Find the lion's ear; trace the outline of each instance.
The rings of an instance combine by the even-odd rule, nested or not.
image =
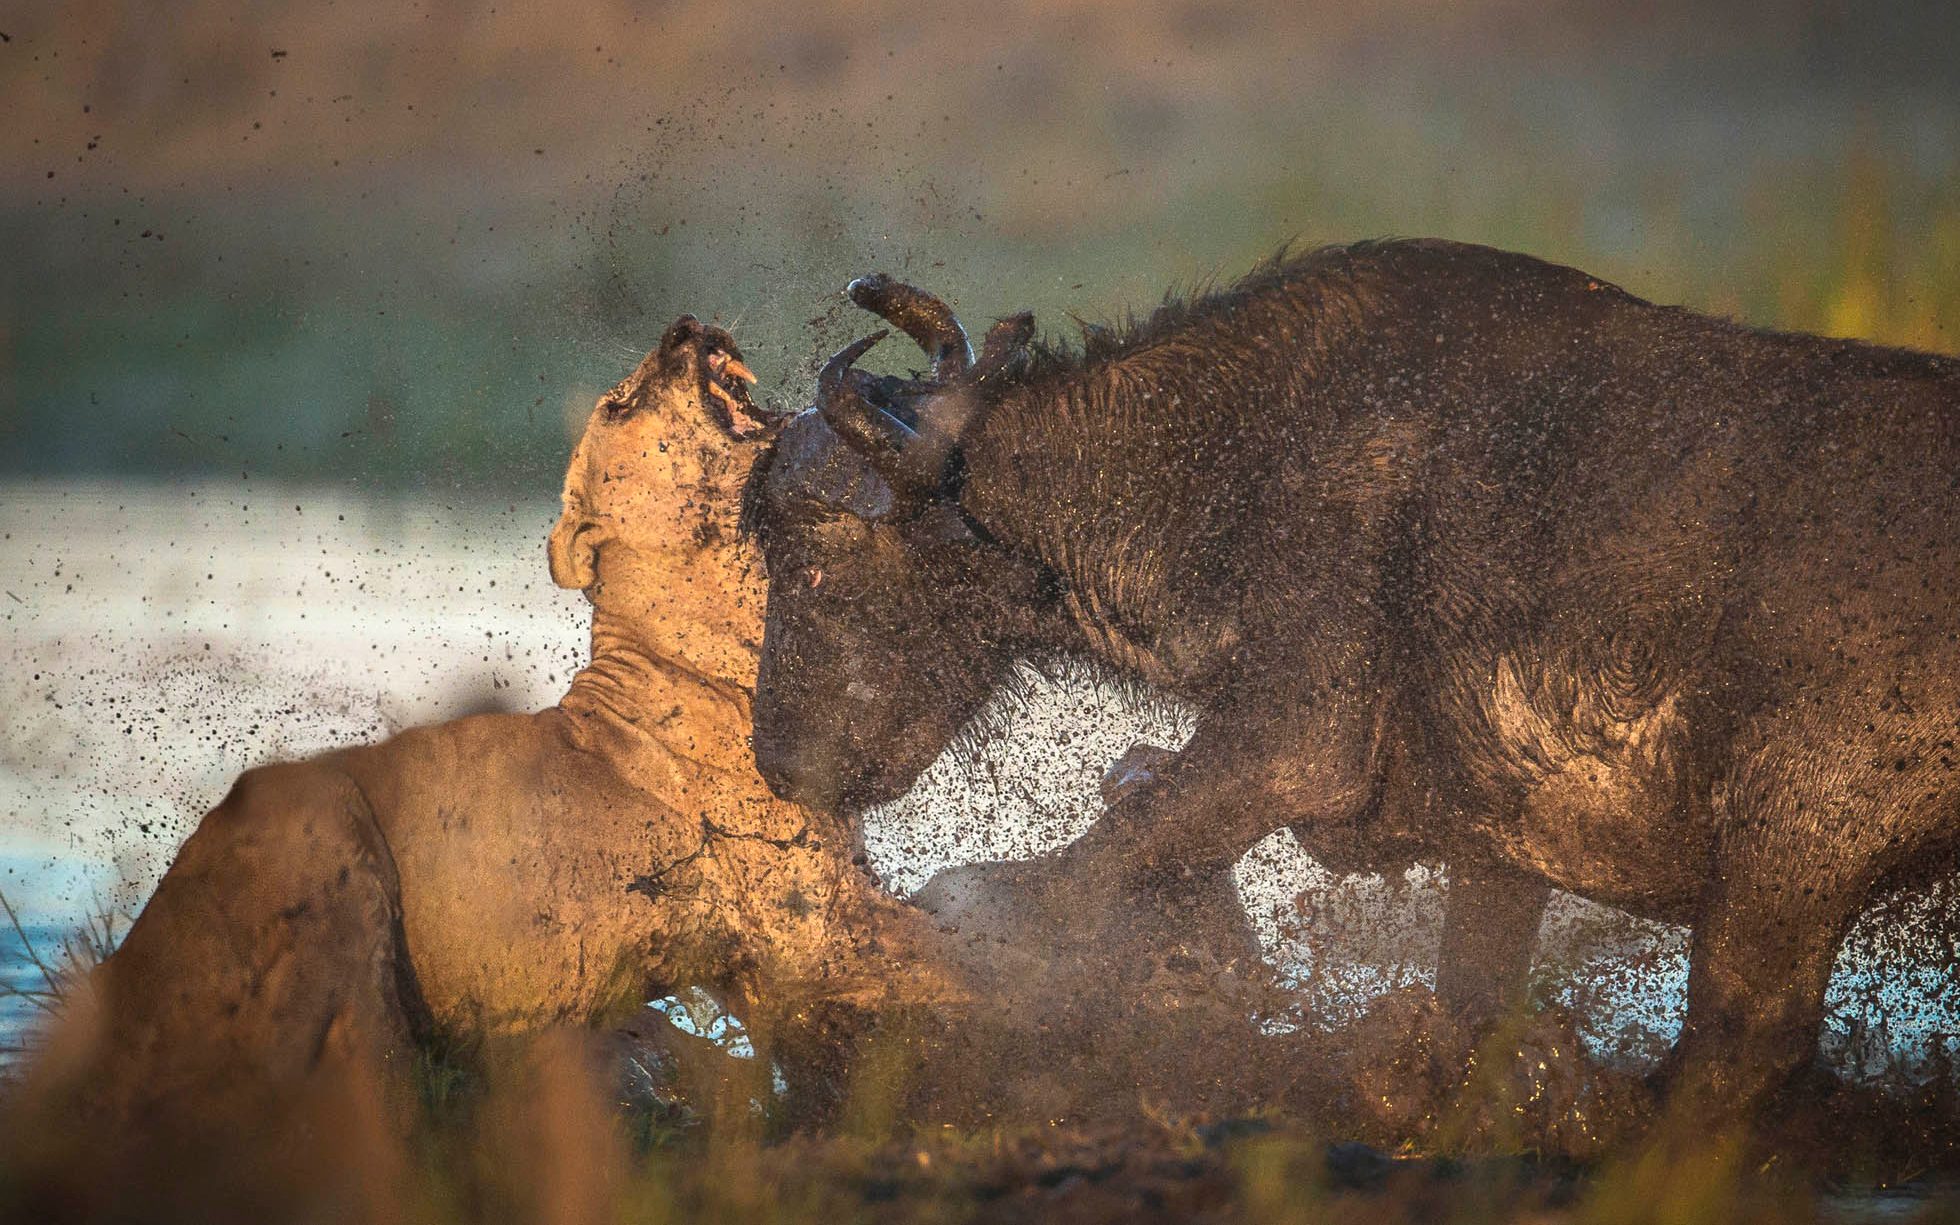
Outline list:
[[[567,508],[553,529],[548,542],[548,561],[551,578],[561,589],[588,590],[596,579],[596,559],[599,541],[597,525]]]
[[[704,327],[694,316],[683,314],[663,334],[658,351],[662,370],[669,375],[679,375],[701,358],[700,343],[705,333]]]

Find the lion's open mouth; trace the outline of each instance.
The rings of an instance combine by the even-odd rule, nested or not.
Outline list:
[[[717,423],[732,438],[739,441],[760,437],[770,431],[774,421],[750,398],[748,386],[756,381],[756,376],[740,359],[727,351],[717,349],[710,352],[705,363],[705,401],[716,411]]]

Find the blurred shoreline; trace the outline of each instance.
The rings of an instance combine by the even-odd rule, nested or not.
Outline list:
[[[1777,326],[1955,352],[1960,337],[1960,22],[1931,0],[1869,6],[1784,0],[1748,6],[1472,3],[1020,5],[985,14],[876,1],[846,9],[587,0],[541,12],[200,2],[168,22],[126,0],[94,0],[16,14],[0,51],[0,104],[17,117],[0,135],[0,240],[12,265],[0,288],[0,473],[55,476],[224,475],[328,481],[366,490],[513,492],[554,486],[565,447],[564,414],[619,377],[682,310],[731,324],[775,405],[800,406],[816,362],[864,326],[839,296],[848,279],[879,268],[932,286],[976,325],[1025,307],[1050,331],[1151,306],[1168,289],[1236,275],[1281,244],[1425,234],[1500,245],[1581,267],[1642,295]]]

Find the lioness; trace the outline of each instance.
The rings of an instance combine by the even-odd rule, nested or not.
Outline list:
[[[483,715],[407,732],[385,742],[249,771],[199,825],[119,949],[98,972],[92,1032],[53,1060],[103,1122],[203,1120],[269,1108],[317,1073],[329,1053],[375,1068],[400,1068],[413,1042],[434,1032],[497,1033],[589,1018],[672,985],[705,984],[729,990],[765,1032],[780,1032],[815,999],[859,998],[931,977],[886,972],[918,922],[851,864],[853,838],[847,828],[772,797],[755,772],[748,745],[764,590],[738,535],[739,496],[755,444],[770,428],[745,388],[753,379],[729,333],[683,315],[630,376],[598,400],[572,459],[547,554],[555,582],[586,591],[593,608],[591,659],[556,706],[531,715]]]

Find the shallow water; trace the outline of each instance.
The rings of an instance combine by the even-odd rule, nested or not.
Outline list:
[[[25,1038],[42,1013],[34,1001],[18,993],[44,991],[48,985],[46,978],[22,944],[22,934],[32,944],[34,951],[44,959],[57,953],[66,929],[60,924],[26,925],[19,934],[8,929],[0,939],[0,946],[5,955],[0,957],[0,1052],[11,1058],[15,1046]]]
[[[484,709],[534,709],[554,700],[584,656],[584,601],[549,584],[541,546],[557,509],[553,499],[502,505],[365,499],[345,492],[231,480],[172,486],[14,484],[0,491],[0,884],[40,949],[57,948],[60,933],[103,909],[138,910],[178,844],[242,769]],[[1190,730],[1176,709],[1137,710],[1085,677],[1043,690],[1014,715],[1012,734],[943,756],[911,794],[870,815],[866,845],[885,881],[903,893],[949,864],[1036,854],[1067,842],[1096,817],[1099,774],[1137,738],[1175,746]],[[1306,1016],[1343,1018],[1382,992],[1430,977],[1444,878],[1423,868],[1400,880],[1330,877],[1282,831],[1249,854],[1237,873],[1242,895],[1275,963],[1303,984]],[[1540,940],[1547,995],[1573,1007],[1594,1053],[1636,1063],[1654,1058],[1679,1028],[1686,973],[1686,934],[1561,895]],[[1870,920],[1840,958],[1823,1050],[1839,1068],[1867,1073],[1922,1066],[1929,1052],[1960,1034],[1960,1002],[1951,961],[1913,951],[1954,946],[1953,889],[1905,909],[1906,941]],[[0,977],[18,983],[37,973],[9,933],[0,937]],[[0,999],[0,1043],[16,1043],[29,1009]]]

